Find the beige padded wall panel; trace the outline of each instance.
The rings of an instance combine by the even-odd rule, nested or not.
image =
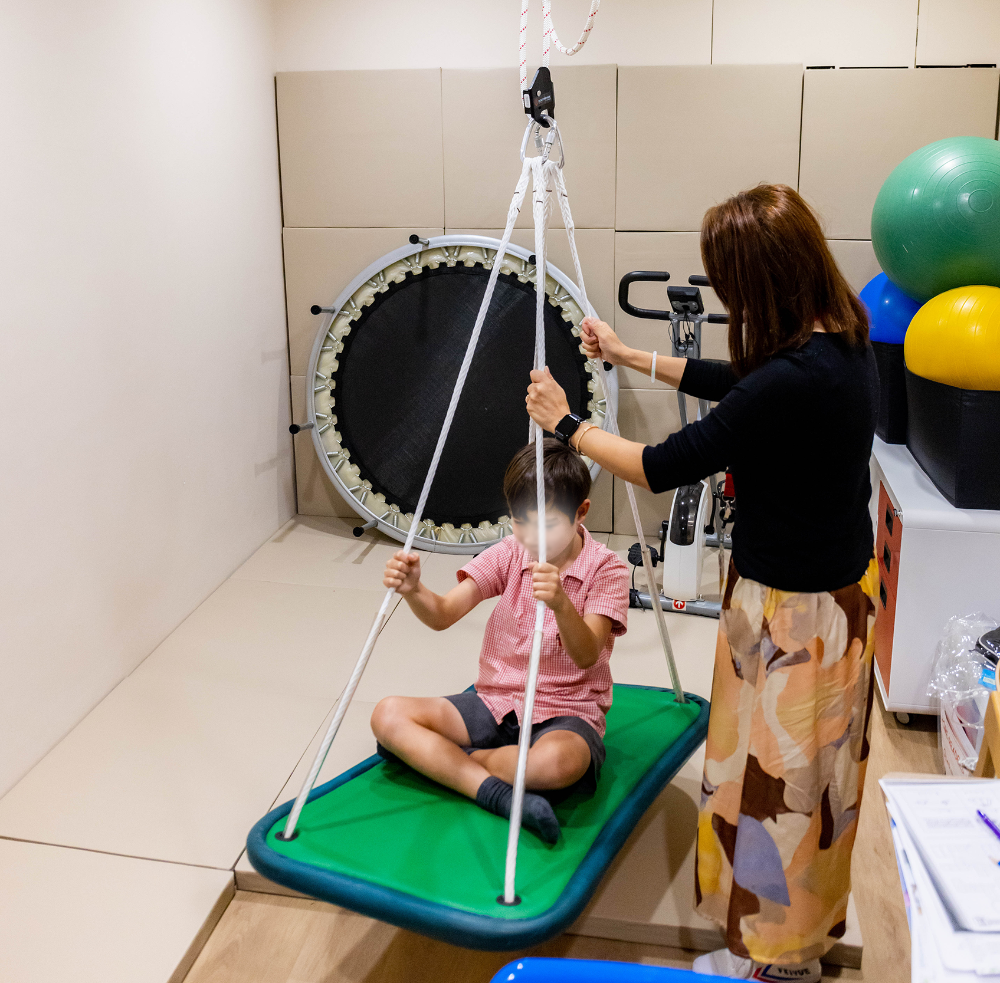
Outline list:
[[[304,72],[281,73],[276,76],[280,162],[285,226],[383,227],[443,225],[443,186],[440,69]]]
[[[583,269],[588,297],[602,319],[614,325],[615,309],[614,251],[615,233],[613,229],[577,229],[576,234],[577,249]],[[566,234],[562,228],[550,228],[547,236],[548,260],[575,282],[575,277]],[[447,234],[469,234],[501,238],[503,229],[447,228]],[[512,242],[530,250],[534,249],[533,229],[516,229],[512,237]]]
[[[310,432],[306,431],[295,435],[292,439],[294,448],[298,515],[337,516],[347,518],[356,518],[357,514],[335,488],[326,475],[316,454]],[[290,379],[293,415],[294,420],[301,423],[306,421],[305,377],[292,375]]]
[[[520,146],[527,119],[519,101],[517,69],[444,69],[442,80],[444,123],[445,223],[447,227],[484,228],[503,226],[520,171]],[[616,65],[554,67],[552,73],[556,94],[556,112],[566,150],[566,179],[575,225],[580,228],[613,228],[615,220]],[[518,221],[519,227],[533,227],[529,192]],[[561,225],[558,206],[553,202],[552,225]]]
[[[871,210],[882,183],[895,166],[913,151],[935,140],[958,135],[995,136],[999,78],[997,69],[943,69],[903,70],[885,69],[805,72],[800,191],[820,213],[827,236],[834,239],[869,239]]]
[[[657,390],[621,390],[619,419],[620,431],[625,438],[647,444],[656,444],[666,440],[670,434],[680,429],[680,420],[676,392],[664,386]],[[662,519],[668,518],[672,500],[672,491],[655,495],[639,486],[635,491],[644,533],[648,536],[658,536]],[[615,534],[632,535],[636,531],[624,481],[615,476],[614,511],[614,530]]]
[[[637,270],[666,271],[671,273],[671,284],[686,285],[690,274],[705,274],[701,259],[698,233],[618,232],[615,236],[615,288],[626,273]],[[649,352],[655,350],[660,354],[670,355],[669,322],[652,319],[639,319],[626,314],[616,303],[615,330],[628,346]],[[666,283],[635,283],[630,290],[630,300],[636,306],[654,309],[668,309]],[[725,325],[703,324],[702,329],[702,355],[711,358],[728,358],[727,329]],[[653,383],[647,374],[619,368],[620,385],[630,388],[664,388],[662,383]],[[701,288],[706,311],[712,313],[726,313],[712,289]]]
[[[330,306],[351,281],[369,265],[387,253],[408,244],[408,236],[414,232],[425,238],[442,234],[443,228],[410,227],[377,229],[325,228],[287,228],[283,230],[285,282],[289,342],[290,371],[293,376],[306,374],[313,344],[321,325],[321,318],[310,313],[311,305]]]
[[[701,66],[620,68],[616,228],[626,230],[693,231],[699,229],[704,210],[725,197],[762,181],[797,184],[802,74],[799,65],[771,65],[767,66]]]
[[[614,531],[614,517],[613,500],[615,477],[608,471],[602,470],[597,479],[592,486],[590,495],[591,505],[585,524],[591,532],[596,533],[604,532],[609,533]]]
[[[919,27],[915,62],[919,65],[959,65],[1000,63],[1000,2],[996,0],[920,0]]]
[[[828,240],[828,245],[838,266],[855,293],[859,293],[870,280],[882,271],[877,260],[870,240]]]
[[[776,63],[792,61],[809,66],[907,67],[913,65],[917,23],[917,0],[715,0],[713,24],[713,63]],[[954,0],[938,0],[950,4]]]

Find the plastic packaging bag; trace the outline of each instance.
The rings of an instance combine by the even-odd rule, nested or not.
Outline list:
[[[984,714],[991,689],[995,688],[994,666],[976,646],[979,637],[997,626],[997,622],[980,612],[965,616],[951,618],[945,627],[944,635],[938,645],[927,694],[938,698],[940,704],[939,737],[946,775],[969,777],[974,772],[983,738]]]

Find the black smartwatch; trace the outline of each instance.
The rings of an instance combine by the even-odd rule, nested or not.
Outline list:
[[[561,419],[554,429],[554,436],[565,445],[569,445],[570,438],[577,430],[583,419],[575,414],[569,413]]]

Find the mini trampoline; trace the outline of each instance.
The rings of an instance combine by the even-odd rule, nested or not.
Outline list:
[[[448,235],[405,246],[381,258],[358,275],[330,308],[315,308],[325,313],[309,365],[307,403],[314,447],[330,480],[361,517],[396,539],[404,542],[471,330],[500,242],[487,237]],[[511,531],[502,492],[502,476],[511,457],[528,440],[529,420],[523,399],[533,361],[537,270],[528,251],[509,244],[466,385],[415,540],[419,548],[455,553],[476,553]],[[578,343],[583,312],[577,287],[549,262],[545,283],[545,351],[550,370],[566,391],[571,411],[603,427],[606,402],[600,382]],[[611,370],[608,385],[615,397],[616,375]],[[600,468],[586,459],[595,478]]]
[[[293,803],[280,805],[256,824],[248,837],[248,856],[256,870],[275,882],[377,919],[457,945],[486,950],[509,950],[534,945],[562,932],[580,915],[606,870],[643,813],[703,741],[707,732],[708,702],[688,693],[686,702],[676,702],[673,690],[617,684],[607,720],[607,758],[595,795],[570,794],[554,806],[562,827],[561,840],[550,847],[531,834],[520,837],[518,904],[506,907],[497,896],[504,879],[504,851],[509,823],[403,765],[374,756],[310,793],[292,840],[277,839]]]

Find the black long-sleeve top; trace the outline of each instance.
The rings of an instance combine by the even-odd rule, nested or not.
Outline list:
[[[777,589],[811,592],[834,590],[861,579],[873,554],[873,533],[869,511],[870,487],[869,462],[878,411],[879,378],[871,346],[852,347],[836,335],[815,332],[802,348],[778,354],[739,381],[728,362],[688,359],[679,389],[686,394],[719,402],[704,419],[690,424],[662,443],[644,448],[642,460],[647,482],[654,492],[662,492],[731,468],[736,491],[737,517],[733,531],[733,561],[740,575]]]

